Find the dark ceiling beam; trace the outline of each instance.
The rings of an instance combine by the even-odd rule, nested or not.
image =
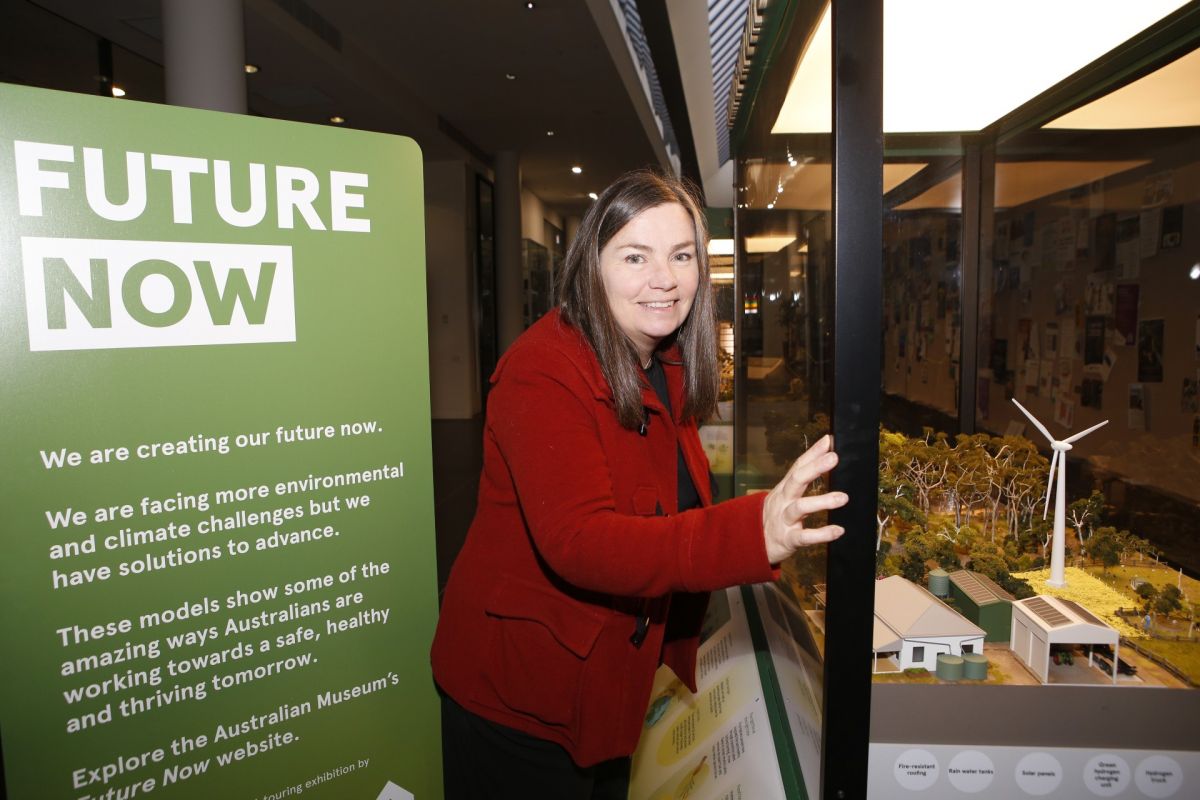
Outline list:
[[[703,192],[703,183],[695,147],[680,71],[665,0],[637,0],[637,7],[644,33],[680,152],[681,175],[694,183],[698,191]]]

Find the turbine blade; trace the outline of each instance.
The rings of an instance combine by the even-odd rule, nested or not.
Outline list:
[[[1072,443],[1082,438],[1088,434],[1109,423],[1107,419],[1099,423],[1071,436],[1063,441],[1066,443]]]
[[[1054,442],[1055,438],[1050,433],[1029,411],[1014,398],[1012,401],[1034,425],[1050,442]]]
[[[1044,508],[1043,519],[1047,518],[1049,501],[1054,485],[1055,470],[1061,455],[1061,451],[1055,450],[1051,461]]]

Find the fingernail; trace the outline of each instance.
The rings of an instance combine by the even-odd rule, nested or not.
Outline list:
[[[844,528],[840,526],[836,526],[836,536],[840,537],[842,535],[846,532]]]
[[[842,492],[838,492],[836,500],[837,499],[839,503],[844,503],[848,502],[849,498],[847,494]]]

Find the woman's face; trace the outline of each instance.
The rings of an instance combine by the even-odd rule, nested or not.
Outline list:
[[[699,264],[696,251],[694,223],[688,212],[679,203],[668,203],[644,210],[619,230],[600,252],[600,269],[609,307],[619,327],[635,346],[644,366],[662,339],[674,333],[686,319],[693,304],[699,281]]]

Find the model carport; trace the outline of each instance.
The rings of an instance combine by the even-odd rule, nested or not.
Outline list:
[[[987,641],[1000,642],[1008,641],[1011,631],[1012,603],[1016,598],[986,576],[977,572],[960,570],[949,574],[949,593],[958,608],[965,617],[985,630]]]
[[[1112,683],[1117,683],[1117,666],[1119,658],[1119,634],[1115,629],[1078,604],[1068,600],[1043,595],[1016,601],[1012,605],[1011,651],[1044,683],[1049,683],[1050,653],[1051,646],[1060,644],[1075,645],[1107,645],[1113,648]],[[1088,647],[1088,665],[1093,665],[1093,651]]]
[[[925,589],[899,576],[891,576],[875,582],[875,617],[873,641],[873,669],[878,673],[880,657],[892,657],[900,669],[923,667],[931,671],[936,669],[938,654],[962,655],[966,653],[982,653],[985,634],[983,630],[949,607]]]

